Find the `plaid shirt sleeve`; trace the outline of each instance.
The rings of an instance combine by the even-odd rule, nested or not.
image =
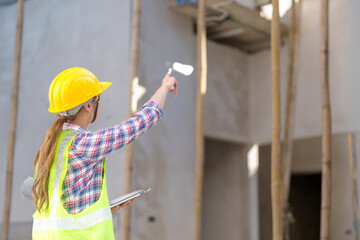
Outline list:
[[[100,161],[108,154],[128,144],[141,135],[158,121],[163,114],[162,110],[158,104],[153,101],[149,101],[134,115],[129,119],[109,128],[101,129],[95,132],[90,132],[86,131],[78,135],[74,140],[72,144],[72,147],[76,148],[76,151],[85,155],[89,159],[93,161]]]

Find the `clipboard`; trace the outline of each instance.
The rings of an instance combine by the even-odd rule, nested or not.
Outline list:
[[[110,207],[111,208],[117,205],[124,203],[137,197],[141,195],[150,191],[152,189],[150,188],[149,188],[145,190],[138,190],[122,196],[113,200],[109,203]]]

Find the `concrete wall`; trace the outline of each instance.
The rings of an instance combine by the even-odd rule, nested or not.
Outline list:
[[[246,145],[210,139],[206,139],[205,144],[205,154],[204,181],[203,200],[202,239],[211,240],[223,239],[230,240],[250,240],[250,214],[249,203],[250,199],[249,194],[249,179],[247,165],[247,156],[248,146]]]
[[[13,198],[11,213],[11,221],[16,222],[31,221],[34,210],[31,201],[22,199],[19,192],[22,181],[28,176],[33,174],[33,158],[41,142],[46,130],[55,119],[55,115],[47,112],[48,104],[47,91],[52,80],[60,71],[73,66],[82,66],[88,68],[96,74],[100,81],[112,81],[113,85],[103,94],[101,114],[99,121],[89,128],[94,129],[110,126],[126,118],[127,114],[127,99],[128,73],[130,1],[108,1],[102,2],[89,0],[67,1],[32,0],[25,3],[25,16],[21,70],[18,124],[15,154]],[[0,134],[0,182],[4,183],[5,179],[7,144],[10,109],[11,88],[16,20],[16,4],[0,7],[0,86],[0,113],[2,117],[0,121],[3,130]],[[123,185],[123,171],[124,149],[109,156],[108,163],[109,197],[113,198],[122,193]],[[2,212],[4,195],[0,193],[0,212]],[[0,184],[0,192],[4,193],[5,184]]]
[[[191,239],[194,233],[193,202],[194,187],[195,143],[196,71],[189,77],[185,77],[175,72],[173,74],[179,81],[179,95],[176,100],[169,95],[164,111],[164,116],[157,127],[135,142],[134,153],[135,171],[134,188],[140,188],[146,186],[153,186],[152,192],[146,197],[146,201],[139,201],[135,203],[132,218],[133,229],[132,236],[136,239],[146,238],[153,239]],[[247,118],[248,102],[246,74],[246,60],[244,54],[227,47],[208,42],[209,77],[208,94],[205,99],[204,120],[205,135],[217,138],[240,142],[247,140]],[[143,2],[143,9],[141,23],[140,61],[139,83],[147,88],[147,93],[140,102],[147,100],[160,84],[163,76],[167,70],[166,61],[172,62],[176,61],[196,66],[196,37],[193,32],[193,23],[189,18],[169,10],[165,0],[158,0],[154,2]],[[155,221],[150,222],[148,217],[154,217]]]
[[[359,130],[360,111],[354,103],[360,101],[358,91],[360,84],[358,78],[360,69],[356,66],[360,56],[360,48],[358,44],[360,36],[360,30],[356,27],[359,17],[357,10],[360,6],[360,2],[355,0],[344,1],[340,0],[330,1],[330,84],[333,125],[333,133],[341,133]],[[298,83],[295,118],[295,138],[301,138],[319,136],[321,132],[321,100],[320,69],[320,1],[304,0],[301,21],[298,74]],[[272,107],[271,92],[271,75],[270,51],[264,51],[248,57],[248,78],[250,86],[250,140],[254,142],[269,142],[271,138],[271,111]],[[287,69],[287,50],[285,46],[281,50],[281,77],[282,105],[284,110]]]
[[[205,136],[213,138],[236,142],[247,142],[249,137],[249,91],[248,93],[249,84],[247,78],[247,55],[232,48],[209,41],[208,42],[208,88],[204,103],[204,132]]]
[[[132,239],[191,239],[194,232],[193,208],[195,141],[195,109],[196,73],[187,78],[174,73],[179,82],[179,94],[176,99],[169,95],[164,109],[164,115],[156,127],[134,143],[134,179],[133,183],[134,189],[146,186],[151,186],[152,190],[144,199],[140,199],[133,204],[132,219],[132,230],[131,235]],[[171,11],[168,7],[166,0],[142,1],[143,8],[141,22],[140,57],[139,76],[140,84],[147,88],[147,92],[140,102],[145,103],[161,84],[162,79],[168,68],[166,61],[172,62],[177,61],[195,66],[195,53],[196,45],[195,36],[192,31],[192,21],[184,16]],[[149,217],[155,219],[149,222]]]

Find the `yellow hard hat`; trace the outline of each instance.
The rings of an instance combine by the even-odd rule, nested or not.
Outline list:
[[[78,67],[74,67],[65,70],[56,76],[52,82],[50,86],[48,95],[50,104],[48,111],[52,113],[58,113],[66,111],[71,109],[84,103],[94,97],[97,96],[110,86],[113,83],[109,82],[99,82],[95,75],[88,70],[84,68]]]

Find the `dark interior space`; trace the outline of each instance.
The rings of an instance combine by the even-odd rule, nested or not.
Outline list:
[[[292,240],[316,240],[320,238],[320,218],[321,196],[321,174],[312,174],[310,175],[292,175],[291,179],[290,202],[291,209],[295,219],[295,223],[290,225],[290,235]]]

